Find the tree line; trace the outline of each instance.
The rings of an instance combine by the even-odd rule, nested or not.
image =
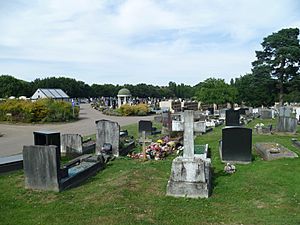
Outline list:
[[[89,85],[81,81],[64,77],[50,77],[43,79],[37,79],[31,82],[20,80],[8,75],[4,75],[0,76],[0,98],[8,97],[13,95],[17,97],[23,95],[29,97],[34,93],[37,88],[61,88],[71,97],[77,98],[84,97],[95,97],[106,96],[104,97],[116,96],[119,90],[124,87],[130,90],[133,96],[143,98],[147,97],[162,98],[180,98],[189,99],[193,98],[207,104],[242,103],[251,106],[272,106],[277,100],[282,104],[285,102],[300,102],[300,76],[299,71],[300,61],[299,28],[283,29],[264,38],[262,44],[262,50],[256,52],[256,59],[252,64],[252,72],[233,79],[227,84],[224,79],[209,78],[193,86],[180,84],[170,81],[168,86],[156,86],[142,83],[135,85],[127,84],[123,85],[103,84],[95,84]]]

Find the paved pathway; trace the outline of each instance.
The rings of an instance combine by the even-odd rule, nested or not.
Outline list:
[[[26,125],[18,125],[0,124],[0,134],[4,134],[4,136],[0,138],[0,156],[6,156],[16,154],[22,152],[23,145],[33,145],[33,131],[42,131],[40,130],[57,131],[61,133],[77,133],[83,135],[87,135],[96,133],[95,120],[106,119],[118,122],[120,126],[136,123],[140,120],[153,120],[153,116],[139,117],[120,117],[108,116],[104,115],[100,112],[94,109],[88,104],[81,104],[80,117],[79,115],[80,120],[71,123],[59,124],[50,124],[34,125],[30,124]]]

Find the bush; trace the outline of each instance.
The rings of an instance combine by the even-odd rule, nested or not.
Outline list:
[[[61,122],[73,120],[78,118],[79,114],[79,108],[77,107],[74,108],[74,116],[73,111],[72,104],[68,102],[61,101],[57,101],[52,99],[41,99],[34,102],[29,101],[25,100],[8,100],[0,103],[0,120],[3,121],[28,122]]]
[[[124,104],[119,108],[120,112],[123,116],[144,116],[148,114],[149,110],[148,106],[146,104],[142,104],[134,105]]]

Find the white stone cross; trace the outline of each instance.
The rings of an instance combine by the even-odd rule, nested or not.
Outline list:
[[[190,110],[185,110],[184,113],[184,117],[182,118],[183,122],[179,121],[172,121],[172,131],[184,131],[184,146],[183,157],[186,158],[193,158],[194,156],[194,131],[197,132],[201,132],[205,133],[206,131],[206,127],[205,122],[201,121],[197,122],[194,122],[194,111]]]

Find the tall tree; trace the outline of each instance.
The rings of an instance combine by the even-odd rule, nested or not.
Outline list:
[[[232,103],[235,101],[237,92],[235,87],[233,87],[228,84],[222,79],[209,78],[200,84],[196,85],[197,88],[196,93],[198,100],[204,103],[209,104],[218,104],[216,105],[227,103]]]
[[[245,75],[235,79],[235,81],[232,85],[236,88],[238,93],[237,96],[237,103],[244,103],[249,106],[257,107],[262,105],[266,106],[270,106],[274,104],[275,100],[276,93],[275,84],[273,79],[271,79],[270,74],[260,70],[254,73]]]
[[[23,96],[31,97],[30,94],[30,85],[28,82],[14,78],[13,76],[7,75],[1,75],[0,78],[0,98],[3,98],[13,96],[17,97],[21,96],[25,95]]]
[[[283,29],[264,38],[262,43],[263,51],[256,51],[257,60],[252,63],[253,67],[253,70],[258,70],[261,68],[263,68],[269,72],[271,76],[277,80],[277,87],[279,90],[279,101],[282,106],[283,102],[283,98],[285,85],[293,78],[299,75],[300,57],[300,48],[298,36],[299,36],[299,28],[291,28],[287,29]]]

